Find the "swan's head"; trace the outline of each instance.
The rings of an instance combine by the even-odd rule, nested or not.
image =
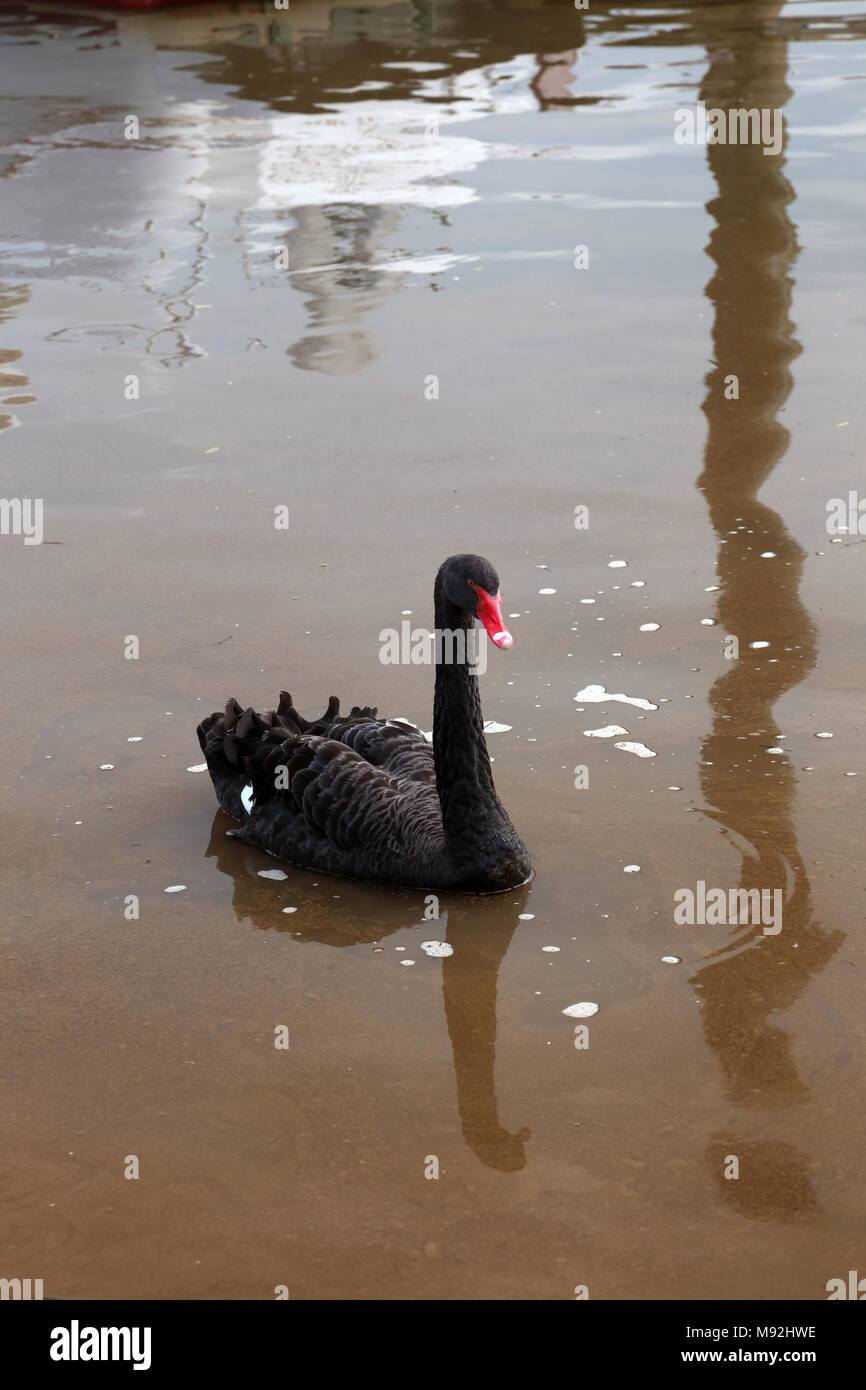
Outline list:
[[[451,557],[441,566],[438,578],[446,596],[454,605],[466,611],[481,622],[495,646],[505,651],[513,645],[513,637],[505,626],[501,609],[499,576],[488,560],[476,555],[466,554]]]

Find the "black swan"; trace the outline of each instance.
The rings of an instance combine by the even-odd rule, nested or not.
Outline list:
[[[394,885],[479,893],[505,892],[526,881],[532,872],[527,851],[496,794],[484,736],[477,676],[471,663],[473,622],[477,616],[497,648],[509,649],[513,639],[503,625],[497,573],[486,559],[462,554],[446,560],[437,573],[434,588],[436,673],[432,748],[419,729],[404,721],[376,719],[376,709],[355,707],[343,717],[333,696],[324,715],[310,723],[298,714],[288,693],[282,692],[277,710],[261,714],[230,699],[224,713],[213,713],[196,730],[221,808],[243,825],[229,834],[291,863],[320,872]]]

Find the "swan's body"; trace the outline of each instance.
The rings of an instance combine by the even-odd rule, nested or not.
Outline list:
[[[242,824],[235,836],[284,860],[320,872],[396,885],[481,893],[504,891],[524,882],[532,873],[528,853],[495,793],[483,731],[477,677],[470,665],[437,660],[432,747],[417,728],[400,720],[377,720],[375,709],[354,707],[348,716],[340,716],[339,701],[333,696],[323,717],[311,722],[301,718],[285,691],[276,710],[261,715],[230,700],[223,714],[213,714],[197,728],[220,807]],[[434,591],[437,631],[469,630],[478,615],[498,647],[510,647],[498,600],[499,582],[489,563],[476,556],[456,556],[441,566]]]

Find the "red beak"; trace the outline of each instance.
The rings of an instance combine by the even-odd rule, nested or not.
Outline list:
[[[513,637],[505,627],[501,609],[501,602],[499,593],[495,598],[485,590],[473,584],[478,596],[477,611],[477,617],[484,627],[493,643],[500,649],[507,650],[513,645]]]

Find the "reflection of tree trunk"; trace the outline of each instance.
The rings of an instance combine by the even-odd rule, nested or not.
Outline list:
[[[485,1165],[504,1171],[514,1171],[525,1166],[524,1144],[531,1132],[524,1127],[514,1136],[499,1124],[495,1084],[496,1005],[498,972],[516,926],[517,911],[511,901],[498,921],[492,918],[484,924],[477,922],[471,912],[461,910],[458,921],[449,923],[448,939],[455,953],[443,961],[443,992],[448,1029],[453,1048],[459,1114],[465,1140]]]
[[[810,889],[793,822],[794,772],[787,757],[766,751],[777,742],[772,708],[783,693],[803,680],[816,663],[816,630],[798,595],[804,554],[776,512],[757,501],[757,493],[787,448],[789,434],[776,418],[792,387],[791,362],[800,350],[789,315],[797,236],[787,210],[794,197],[781,156],[766,156],[761,145],[707,145],[707,155],[719,192],[707,209],[716,220],[707,251],[716,267],[706,291],[714,310],[714,365],[706,379],[707,444],[699,487],[704,491],[719,544],[719,614],[722,634],[739,638],[739,657],[711,689],[713,726],[702,747],[701,782],[714,820],[746,842],[739,887],[784,889],[783,923],[780,935],[764,937],[757,926],[720,951],[694,977],[704,1003],[703,1024],[708,1042],[720,1059],[730,1099],[744,1105],[785,1106],[808,1095],[790,1051],[790,1039],[769,1016],[789,1008],[837,949],[844,934],[828,935],[813,922]],[[788,96],[786,43],[756,25],[708,47],[709,64],[700,95],[709,107],[783,107]],[[744,1215],[794,1216],[814,1205],[803,1158],[788,1146],[765,1143],[752,1147],[760,1170],[756,1191],[775,1189],[772,1214],[759,1198],[741,1205]],[[726,377],[738,377],[739,399],[725,400]],[[769,641],[771,646],[752,651],[750,641]],[[745,1146],[732,1138],[729,1152],[740,1153]],[[716,1145],[707,1159],[715,1172]],[[765,11],[768,20],[782,7]]]
[[[28,378],[16,365],[22,356],[21,352],[13,349],[0,349],[0,389],[11,389],[16,392],[20,392],[30,384]],[[31,291],[28,285],[0,287],[0,324],[14,318],[18,309],[24,304],[29,303]],[[2,412],[0,416],[0,431],[15,425],[17,417],[13,414]],[[29,403],[36,398],[28,395],[18,400],[14,397],[7,399],[7,403],[22,404]]]

